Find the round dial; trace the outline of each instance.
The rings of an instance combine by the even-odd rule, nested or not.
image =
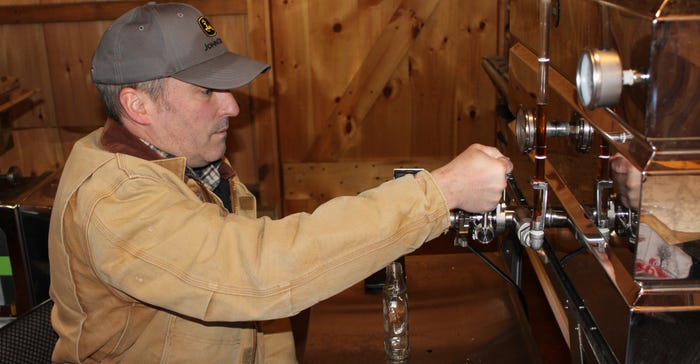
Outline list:
[[[623,74],[619,55],[613,50],[585,50],[582,54],[579,60],[577,70],[576,81],[579,99],[580,103],[587,109],[593,109],[599,107],[607,107],[616,105],[619,100],[622,88],[623,80]]]
[[[592,104],[595,84],[594,77],[594,66],[591,53],[585,50],[578,62],[576,81],[579,99],[581,104],[585,107],[590,109]]]

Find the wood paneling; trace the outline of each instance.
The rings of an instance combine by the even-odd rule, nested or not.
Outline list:
[[[44,92],[51,89],[51,82],[47,65],[48,61],[46,52],[43,28],[39,25],[0,25],[0,49],[0,75],[16,77],[19,81],[20,87],[24,89],[38,89],[39,93],[33,97],[35,104],[33,109],[27,114],[19,116],[12,121],[14,127],[26,127],[55,126],[56,122],[52,94]]]
[[[286,187],[280,183],[281,163],[357,162],[384,165],[390,161],[447,160],[473,142],[494,144],[493,117],[495,90],[480,65],[481,57],[497,53],[503,18],[498,1],[422,0],[361,0],[333,1],[311,0],[192,0],[186,1],[205,11],[229,48],[273,65],[273,69],[248,86],[234,92],[243,112],[232,124],[228,154],[243,180],[259,192],[262,205],[276,212]],[[112,20],[128,8],[147,1],[0,0],[0,40],[4,46],[0,51],[0,73],[17,76],[25,89],[39,89],[36,106],[20,125],[45,129],[46,139],[56,141],[59,151],[48,159],[63,162],[74,141],[89,131],[102,125],[104,118],[98,97],[88,73],[92,55],[101,35]],[[356,193],[349,189],[332,193]],[[22,34],[22,43],[17,42],[17,34]]]
[[[0,0],[0,75],[16,76],[24,88],[38,90],[33,109],[13,120],[11,127],[15,129],[35,129],[31,131],[13,132],[16,142],[13,150],[0,157],[0,171],[7,164],[14,165],[19,164],[23,172],[39,174],[46,168],[52,170],[60,167],[77,139],[102,125],[105,118],[100,100],[89,73],[93,53],[102,34],[116,17],[145,1],[76,1],[68,0],[14,1]],[[241,179],[259,193],[262,206],[274,213],[279,210],[280,189],[272,72],[260,77],[250,85],[233,92],[241,107],[241,115],[232,121],[227,156],[234,164]],[[272,63],[268,2],[252,0],[191,0],[186,2],[202,10],[216,27],[221,38],[230,50],[267,62]]]
[[[480,65],[481,57],[498,53],[499,2],[443,0],[423,1],[375,1],[334,2],[314,1],[271,1],[275,73],[278,96],[278,116],[285,202],[297,207],[316,206],[314,202],[306,204],[286,193],[294,183],[288,167],[297,163],[359,162],[380,165],[389,160],[410,161],[420,159],[447,160],[473,142],[494,144],[495,89]],[[307,185],[319,188],[332,177],[312,173],[304,178]],[[331,194],[355,194],[355,190],[338,188]],[[312,187],[308,187],[307,195],[316,197]]]
[[[362,138],[362,128],[366,117],[374,103],[381,94],[388,95],[391,91],[388,85],[391,75],[422,31],[425,20],[431,16],[439,0],[405,0],[399,6],[361,63],[359,68],[347,85],[328,116],[324,119],[320,132],[316,137],[306,160],[336,160],[346,151],[358,145]]]
[[[104,123],[101,103],[97,92],[90,76],[90,69],[92,56],[102,34],[110,24],[107,20],[98,22],[52,23],[44,25],[45,45],[52,88],[50,93],[53,95],[57,127],[84,127],[91,126],[98,127]],[[45,89],[43,94],[47,94],[49,90]]]
[[[260,76],[250,85],[251,103],[250,113],[254,121],[254,146],[250,151],[255,156],[256,168],[253,172],[258,182],[257,188],[260,199],[258,204],[262,209],[271,210],[270,216],[279,217],[281,205],[281,182],[278,143],[278,138],[276,104],[274,89],[274,72],[270,71]],[[247,0],[247,42],[248,56],[273,65],[272,40],[270,30],[270,8],[269,1]]]
[[[89,2],[77,0],[46,0],[39,4],[26,4],[22,5],[9,3],[0,14],[0,24],[16,24],[89,21],[112,20],[137,6],[145,4],[149,1],[96,1]],[[213,1],[201,0],[188,0],[187,2],[206,14],[228,14],[247,15],[246,0]],[[181,1],[160,1],[160,3],[173,2],[183,2]]]
[[[447,162],[447,160],[427,160],[404,162],[395,161],[369,162],[356,161],[352,162],[293,163],[284,164],[285,188],[284,194],[286,213],[290,213],[298,211],[311,211],[323,203],[337,196],[351,196],[356,195],[368,189],[376,187],[382,183],[393,179],[393,168],[422,168],[428,170],[432,170]]]
[[[0,156],[0,173],[6,173],[11,166],[19,167],[22,176],[39,175],[47,171],[55,171],[62,165],[63,161],[62,146],[57,132],[55,128],[31,128],[11,131],[13,148]]]

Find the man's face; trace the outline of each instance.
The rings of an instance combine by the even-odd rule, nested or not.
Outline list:
[[[158,144],[153,143],[163,150],[177,156],[187,157],[187,164],[191,167],[200,167],[219,159],[224,155],[226,148],[226,140],[229,123],[229,118],[239,115],[239,107],[230,91],[213,90],[200,87],[171,78],[166,78],[164,86],[164,91],[161,102],[157,103],[153,119],[158,135]]]

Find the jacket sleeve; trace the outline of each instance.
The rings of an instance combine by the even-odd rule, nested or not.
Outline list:
[[[130,174],[117,181],[111,181],[108,191],[93,199],[89,187],[85,187],[83,206],[87,246],[97,276],[108,285],[137,301],[206,321],[243,321],[273,319],[292,315],[351,286],[403,254],[413,251],[423,243],[438,236],[449,226],[449,215],[445,200],[428,172],[422,172],[416,176],[407,176],[390,181],[356,196],[336,198],[320,206],[311,214],[299,213],[277,220],[266,218],[255,219],[224,213],[217,205],[199,202],[192,192],[172,181],[163,182],[163,177]],[[105,185],[94,190],[105,191]]]

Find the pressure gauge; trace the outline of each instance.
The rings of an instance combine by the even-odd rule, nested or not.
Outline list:
[[[583,52],[578,64],[576,80],[579,98],[582,105],[589,110],[597,107],[612,106],[616,105],[619,100],[622,88],[622,70],[619,55],[614,51],[592,50],[587,50]]]
[[[619,101],[623,85],[632,85],[648,81],[648,75],[641,74],[634,70],[623,70],[621,64],[620,58],[617,52],[613,50],[585,50],[582,54],[578,63],[576,79],[579,99],[580,103],[587,109],[593,109],[599,107],[608,107],[615,106]]]

